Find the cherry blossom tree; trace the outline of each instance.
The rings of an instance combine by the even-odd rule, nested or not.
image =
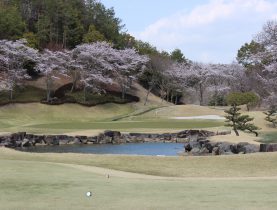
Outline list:
[[[112,48],[111,44],[104,42],[95,42],[97,43],[78,45],[72,52],[72,57],[75,63],[79,68],[81,79],[80,81],[84,84],[85,89],[89,87],[95,89],[99,89],[99,86],[96,84],[106,83],[110,83],[114,80],[118,82],[121,88],[122,94],[122,98],[124,99],[126,91],[131,86],[131,81],[135,79],[138,73],[142,71],[144,66],[148,61],[148,57],[139,55],[134,49],[129,49],[119,50]]]
[[[36,66],[36,69],[42,73],[45,77],[46,93],[46,101],[49,102],[51,101],[51,94],[54,90],[53,87],[55,80],[59,80],[61,75],[62,76],[67,76],[67,75],[68,62],[70,62],[70,57],[68,53],[69,52],[57,51],[43,50],[45,51],[41,53],[39,57],[39,61]]]
[[[125,97],[126,92],[131,88],[132,82],[134,80],[139,76],[146,67],[146,64],[149,60],[149,56],[139,55],[135,49],[128,48],[123,50],[118,50],[112,49],[114,50],[113,57],[111,61],[114,65],[113,64],[113,68],[115,72],[115,78],[119,84],[121,88],[122,95],[122,99],[126,98]]]
[[[179,63],[173,62],[169,68],[168,67],[167,73],[170,78],[170,84],[175,85],[181,90],[193,94],[197,94],[200,105],[204,105],[204,99],[207,94],[215,96],[220,95],[225,95],[233,89],[238,89],[241,84],[247,84],[246,80],[242,80],[246,77],[242,77],[242,75],[245,75],[245,69],[239,65],[234,63],[232,64],[208,64],[196,62],[186,63]],[[234,84],[240,84],[237,86]]]
[[[10,91],[10,100],[14,99],[13,98],[13,93],[16,86],[22,83],[23,80],[29,78],[27,71],[24,66],[28,62],[37,62],[38,58],[38,51],[26,46],[27,42],[24,39],[20,40],[14,41],[0,40],[0,75],[1,79],[0,84],[0,89]]]
[[[110,46],[106,43],[102,43],[96,42],[98,43],[80,45],[73,49],[71,57],[72,57],[75,68],[75,71],[78,71],[80,76],[80,82],[82,83],[84,92],[84,99],[86,102],[86,94],[88,89],[91,89],[96,92],[100,92],[102,90],[100,85],[104,83],[110,83],[112,82],[111,78],[113,69],[111,63],[107,62],[108,54],[110,51]]]

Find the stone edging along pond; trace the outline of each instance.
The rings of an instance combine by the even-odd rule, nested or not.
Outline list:
[[[270,152],[277,151],[277,144],[263,144],[257,145],[244,142],[233,144],[226,142],[212,142],[208,140],[208,137],[219,135],[226,135],[231,133],[229,132],[214,132],[202,130],[186,130],[176,133],[153,134],[151,133],[133,133],[123,134],[118,131],[106,131],[96,136],[79,136],[57,135],[40,135],[28,134],[25,132],[20,132],[9,135],[0,136],[0,147],[18,148],[25,147],[31,147],[40,145],[55,145],[80,144],[114,144],[133,143],[156,142],[184,143],[184,151],[179,155],[218,155],[241,154],[260,152]]]

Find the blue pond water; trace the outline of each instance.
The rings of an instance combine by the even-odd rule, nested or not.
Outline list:
[[[127,143],[129,144],[111,145],[113,144],[93,145],[75,145],[53,146],[40,146],[29,148],[25,148],[20,150],[31,152],[44,153],[76,153],[97,154],[111,154],[142,155],[146,155],[155,156],[159,155],[168,156],[177,156],[179,151],[180,153],[184,148],[184,144],[178,143]]]

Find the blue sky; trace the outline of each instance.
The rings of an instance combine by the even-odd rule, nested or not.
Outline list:
[[[237,51],[245,42],[249,42],[262,28],[263,24],[268,20],[273,19],[277,20],[277,0],[192,0],[194,1],[181,0],[100,0],[107,7],[114,7],[116,14],[124,23],[128,32],[137,38],[150,43],[155,46],[160,50],[172,51],[176,48],[180,48],[187,58],[197,61],[219,63],[229,63],[235,60]]]

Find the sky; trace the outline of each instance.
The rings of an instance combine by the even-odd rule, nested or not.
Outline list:
[[[235,61],[236,55],[238,50],[244,43],[249,42],[261,31],[264,24],[269,20],[277,20],[277,0],[100,0],[105,6],[109,8],[113,7],[116,13],[116,17],[119,17],[125,25],[125,30],[136,38],[150,43],[158,49],[170,52],[177,48],[181,49],[186,58],[195,61],[217,63],[229,63]]]

